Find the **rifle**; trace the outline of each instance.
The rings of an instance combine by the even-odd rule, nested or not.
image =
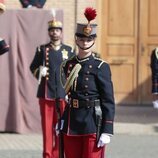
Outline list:
[[[61,125],[61,120],[60,122],[61,116],[60,105],[60,101],[57,97],[56,101],[56,105],[57,117],[58,122],[59,136],[59,158],[64,158],[64,146],[63,139],[63,135],[60,129]]]

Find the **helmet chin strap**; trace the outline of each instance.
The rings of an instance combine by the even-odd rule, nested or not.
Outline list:
[[[78,43],[77,45],[80,49],[85,50],[89,49],[93,46],[95,42],[92,42],[94,43],[90,46],[86,48],[81,47]]]

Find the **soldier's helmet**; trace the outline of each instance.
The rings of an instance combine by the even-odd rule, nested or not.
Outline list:
[[[62,27],[62,22],[56,19],[56,14],[55,10],[52,10],[52,14],[53,16],[52,20],[48,22],[48,30],[51,30],[53,28],[57,28],[62,29],[63,25]]]
[[[5,5],[2,3],[0,3],[0,14],[4,13],[4,12],[6,9]]]
[[[91,24],[90,22],[95,19],[95,18],[97,14],[96,15],[96,10],[92,8],[88,7],[87,9],[86,7],[84,14],[88,22],[89,23],[83,23],[85,24],[81,23],[77,23],[77,26],[75,35],[78,37],[96,37],[97,35],[97,24]]]

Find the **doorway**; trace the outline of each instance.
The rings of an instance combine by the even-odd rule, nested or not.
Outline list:
[[[116,101],[117,104],[147,104],[151,103],[151,83],[150,60],[150,56],[151,52],[158,44],[158,14],[156,14],[156,10],[158,10],[158,0],[102,0],[98,5],[100,17],[99,22],[99,26],[100,26],[98,48],[101,53],[101,57],[110,64],[114,86],[114,89]]]

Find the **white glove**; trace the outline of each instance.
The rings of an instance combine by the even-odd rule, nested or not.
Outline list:
[[[68,95],[65,96],[65,100],[68,104]]]
[[[99,139],[97,146],[98,148],[101,147],[102,147],[106,144],[110,143],[110,136],[108,134],[104,133],[102,133]]]
[[[153,107],[156,109],[158,109],[158,100],[151,102],[153,103]]]
[[[32,5],[28,5],[27,8],[32,8],[33,6]]]
[[[44,66],[40,66],[40,72],[41,76],[45,77],[47,73],[48,69],[48,68]]]

